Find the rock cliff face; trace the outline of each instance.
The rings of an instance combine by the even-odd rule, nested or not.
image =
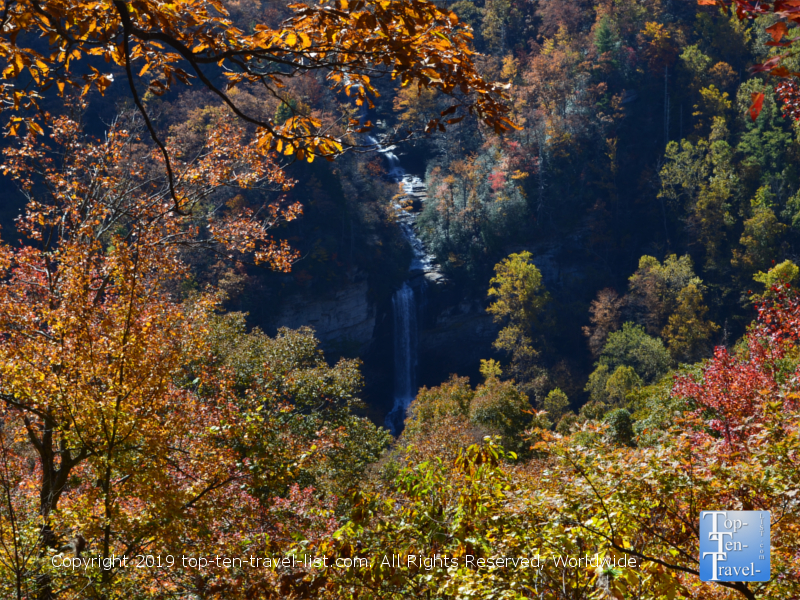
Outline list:
[[[274,328],[312,326],[323,348],[331,359],[338,354],[360,357],[365,363],[362,370],[366,385],[363,396],[368,405],[367,414],[377,423],[383,424],[393,405],[394,343],[393,319],[391,298],[384,298],[376,304],[370,301],[368,281],[363,279],[339,286],[326,295],[299,294],[284,299],[271,321]],[[441,384],[453,373],[479,380],[478,371],[480,359],[492,356],[491,346],[499,328],[486,312],[482,299],[466,300],[454,284],[435,270],[413,275],[407,283],[415,289],[420,302],[419,317],[417,385],[430,387]]]
[[[436,385],[452,374],[477,376],[480,360],[492,356],[491,345],[497,335],[499,328],[479,301],[463,301],[455,303],[448,301],[448,295],[443,289],[442,298],[431,300],[425,325],[419,333],[420,347],[419,367],[421,384]],[[429,294],[435,296],[437,292],[435,288]]]
[[[376,311],[368,299],[368,281],[361,280],[338,287],[327,295],[316,297],[301,295],[290,297],[283,301],[281,308],[274,320],[275,326],[294,328],[305,326],[313,327],[324,348],[328,349],[360,354],[366,351],[372,340],[376,319]]]

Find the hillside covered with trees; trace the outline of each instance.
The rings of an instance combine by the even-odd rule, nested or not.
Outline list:
[[[318,4],[214,0],[153,1],[0,0],[0,173],[0,599],[28,600],[495,599],[800,599],[800,108],[796,46],[800,1],[690,0],[324,0]],[[769,580],[700,581],[700,511],[771,511]],[[352,295],[357,284],[367,313],[368,342],[322,340],[319,321],[285,327],[290,309]],[[425,365],[415,363],[425,327],[440,336]],[[402,357],[410,397],[398,398],[398,374]]]

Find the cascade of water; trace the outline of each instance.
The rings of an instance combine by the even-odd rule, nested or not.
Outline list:
[[[412,261],[409,269],[412,274],[431,269],[433,265],[433,257],[428,255],[422,242],[416,234],[414,227],[416,216],[404,210],[398,204],[397,208],[399,223],[404,235],[412,249]],[[426,185],[418,176],[406,175],[401,179],[401,186],[406,200],[423,202],[426,197]]]
[[[392,410],[386,418],[386,425],[394,434],[398,434],[402,429],[406,411],[416,393],[418,318],[420,308],[415,289],[406,281],[400,289],[395,292],[392,298],[394,347],[394,402]],[[375,145],[377,149],[385,158],[389,168],[388,173],[393,180],[401,185],[402,193],[406,200],[421,202],[426,198],[426,186],[419,177],[407,175],[398,158],[394,153],[395,146],[384,146],[372,136],[365,136],[368,142]],[[417,275],[432,267],[432,258],[425,251],[422,241],[418,238],[414,229],[415,217],[398,203],[395,207],[402,232],[412,248],[413,255],[409,271],[410,276]],[[415,285],[419,290],[419,295],[424,296],[424,280],[421,285]]]
[[[366,136],[366,140],[371,144],[374,144],[379,152],[386,158],[389,168],[389,174],[396,182],[402,180],[405,175],[405,171],[401,165],[399,158],[395,155],[393,151],[397,147],[393,145],[384,146],[372,136]]]
[[[393,433],[398,433],[402,427],[406,411],[416,393],[417,339],[418,328],[417,323],[417,304],[414,290],[405,282],[402,287],[393,294],[392,303],[394,322],[394,405],[392,410],[386,418],[386,423]]]

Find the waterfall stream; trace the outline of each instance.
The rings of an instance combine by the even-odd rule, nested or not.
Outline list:
[[[386,424],[395,435],[402,429],[406,411],[416,393],[416,377],[417,359],[418,327],[417,313],[418,307],[414,291],[405,281],[403,286],[395,292],[392,298],[394,345],[394,403],[393,408],[386,419]]]
[[[396,290],[392,298],[394,350],[394,375],[393,408],[386,418],[386,425],[396,436],[402,430],[407,408],[417,393],[417,381],[418,333],[426,283],[424,278],[419,276],[434,268],[432,257],[426,253],[423,243],[418,237],[414,228],[416,213],[412,210],[407,210],[403,205],[420,206],[427,197],[426,185],[419,177],[407,174],[394,152],[395,146],[383,146],[373,137],[367,135],[367,140],[383,154],[389,167],[389,176],[402,187],[395,208],[401,229],[413,252],[408,277],[400,289]]]

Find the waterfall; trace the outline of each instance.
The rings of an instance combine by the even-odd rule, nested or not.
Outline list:
[[[394,293],[392,300],[394,327],[394,403],[393,408],[386,419],[386,423],[393,433],[398,434],[402,427],[406,411],[416,393],[417,342],[418,327],[417,320],[417,303],[414,291],[405,281],[403,286]]]
[[[395,155],[393,151],[397,147],[393,145],[384,146],[377,140],[374,137],[367,135],[366,140],[371,144],[375,145],[376,149],[384,156],[387,161],[389,168],[389,175],[396,181],[401,181],[405,175],[405,171],[401,165],[399,158]]]
[[[394,349],[394,399],[393,407],[386,419],[386,425],[396,436],[402,430],[407,408],[416,395],[417,348],[418,340],[418,324],[421,307],[420,299],[424,299],[425,279],[419,276],[411,285],[410,280],[433,268],[433,258],[427,254],[421,240],[417,237],[414,227],[416,216],[412,211],[405,210],[398,202],[395,208],[401,231],[411,247],[413,254],[408,278],[392,297]],[[426,185],[420,178],[406,173],[394,151],[396,147],[392,145],[385,146],[372,136],[366,136],[366,140],[376,148],[384,157],[387,163],[389,177],[401,186],[401,200],[407,200],[419,207],[426,198]]]

